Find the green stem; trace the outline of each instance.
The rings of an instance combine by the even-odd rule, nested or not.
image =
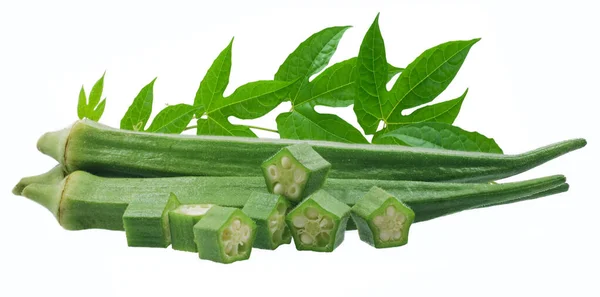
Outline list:
[[[278,131],[273,129],[265,128],[256,126],[244,125],[249,128],[261,130],[274,133],[278,133]],[[198,128],[197,127],[197,125],[194,125],[192,126],[187,127],[183,130],[185,131]]]
[[[274,133],[278,133],[278,131],[273,129],[266,128],[254,126],[247,125],[245,125],[249,128],[261,130]]]

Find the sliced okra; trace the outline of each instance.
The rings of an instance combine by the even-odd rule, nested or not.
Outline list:
[[[286,217],[286,221],[291,231],[297,249],[324,252],[330,252],[340,245],[344,238],[345,229],[350,215],[350,207],[335,198],[323,190],[319,190],[311,195],[295,207]]]
[[[320,188],[323,184],[332,165],[324,159],[307,144],[298,144],[283,148],[272,157],[264,162],[261,167],[264,175],[268,190],[272,193],[284,196],[292,202],[298,202]]]
[[[126,234],[128,245],[138,247],[160,247],[165,248],[169,246],[171,241],[168,212],[179,205],[179,201],[175,195],[171,194],[162,199],[158,199],[140,200],[131,202],[126,209],[123,216],[123,224]]]
[[[378,187],[372,187],[369,192],[359,199],[352,208],[352,217],[356,224],[358,229],[359,237],[367,243],[377,248],[395,247],[403,245],[407,243],[410,226],[414,220],[415,215],[412,209],[407,206],[398,199],[384,190]]]
[[[210,208],[214,206],[213,204],[190,204],[188,205],[181,205],[175,209],[171,210],[169,213],[169,220],[172,244],[171,245],[174,250],[197,252],[197,247],[194,238],[194,226],[207,212]]]
[[[282,244],[287,244],[291,243],[291,235],[288,227],[285,222],[285,217],[290,203],[282,196],[274,194],[253,192],[242,210],[245,213],[257,224],[257,229],[256,238],[253,247],[264,249],[274,250]]]
[[[205,215],[193,228],[195,241],[200,258],[222,263],[231,263],[237,261],[249,259],[252,247],[256,234],[256,225],[252,219],[245,214],[240,209],[218,206],[214,206],[209,209]]]

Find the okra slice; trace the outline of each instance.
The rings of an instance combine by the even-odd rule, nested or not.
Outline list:
[[[264,162],[261,166],[269,192],[284,196],[292,202],[298,202],[315,191],[321,188],[328,174],[331,164],[324,159],[307,144],[298,144],[283,148],[272,157]]]
[[[383,248],[400,246],[408,243],[408,236],[410,227],[414,220],[415,215],[412,209],[407,206],[398,199],[384,190],[378,187],[373,187],[361,198],[360,198],[352,208],[352,217],[357,226],[361,240],[377,248]]]
[[[274,194],[253,192],[243,208],[242,211],[250,217],[257,224],[256,238],[254,242],[253,247],[272,250],[283,244],[287,244],[291,243],[291,235],[288,227],[285,222],[285,217],[290,203],[282,196]]]
[[[231,263],[236,261],[249,259],[252,247],[256,234],[256,225],[252,219],[245,214],[240,209],[217,206],[212,206],[202,219],[193,227],[199,258],[222,263]]]
[[[169,226],[169,218],[168,214],[170,210],[174,209],[180,204],[177,198],[173,193],[161,199],[136,200],[130,203],[124,213],[123,218],[123,224],[126,234],[128,245],[134,247],[160,247],[165,248],[169,246],[171,242]]]
[[[345,229],[350,215],[351,208],[338,200],[323,190],[318,190],[298,205],[286,216],[286,221],[291,231],[297,250],[308,250],[322,252],[330,252],[340,245],[344,238]]]
[[[208,211],[208,210],[214,206],[213,204],[190,204],[186,205],[181,205],[169,212],[169,220],[171,236],[171,247],[175,250],[193,252],[197,252],[197,247],[194,238],[194,226]]]

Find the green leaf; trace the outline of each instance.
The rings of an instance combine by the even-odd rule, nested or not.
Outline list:
[[[373,23],[367,32],[361,44],[357,62],[357,93],[354,108],[359,123],[367,135],[375,133],[381,120],[385,118],[386,114],[384,111],[388,108],[386,84],[388,80],[388,66],[383,38],[380,31],[378,21],[379,16],[378,14]]]
[[[98,121],[101,117],[104,111],[106,103],[106,98],[100,102],[101,94],[102,96],[105,72],[100,79],[95,83],[90,94],[89,98],[86,98],[86,94],[83,85],[81,88],[79,93],[77,110],[78,118],[81,119],[87,118],[94,121]]]
[[[353,58],[337,63],[327,68],[321,73],[301,89],[293,105],[298,105],[309,102],[315,105],[320,105],[332,107],[344,107],[352,105],[356,96],[356,58]],[[388,64],[388,81],[403,70],[403,69]]]
[[[251,82],[239,87],[229,97],[223,98],[224,91],[227,87],[231,70],[232,46],[233,39],[228,46],[222,51],[213,63],[200,85],[196,95],[195,102],[195,107],[204,106],[204,114],[195,113],[202,117],[198,120],[197,135],[222,135],[256,137],[249,127],[242,125],[233,125],[228,120],[229,115],[244,119],[251,119],[263,116],[280,104],[289,93],[289,89],[296,81],[287,82],[281,81],[261,81]]]
[[[79,94],[77,110],[78,117],[80,120],[85,118],[87,114],[87,100],[85,92],[84,87],[82,86]]]
[[[92,112],[96,108],[100,101],[102,95],[105,73],[104,73],[100,79],[95,83],[91,90],[89,97],[88,108],[88,112]]]
[[[403,71],[390,92],[389,99],[389,103],[392,107],[386,107],[386,114],[384,120],[387,122],[397,122],[402,115],[400,111],[415,107],[432,101],[442,92],[443,92],[457,74],[465,59],[470,49],[479,39],[465,41],[453,41],[441,44],[425,51]]]
[[[106,101],[106,99],[103,99],[98,105],[88,116],[89,119],[93,121],[99,121],[104,112]]]
[[[228,97],[224,98],[216,103],[212,104],[212,109],[206,111],[209,113],[219,110],[221,113],[234,116],[241,119],[251,119],[258,118],[266,114],[278,106],[287,95],[290,85],[295,82],[273,81],[257,81],[248,83],[238,88]]]
[[[179,104],[168,106],[159,112],[154,119],[146,132],[165,133],[179,134],[183,132],[191,121],[195,113],[202,113],[202,108],[198,108],[187,104]]]
[[[402,111],[411,108],[433,101],[451,82],[462,65],[470,49],[479,39],[464,41],[453,41],[441,44],[425,51],[400,74],[391,91],[387,92],[386,83],[391,74],[386,59],[384,42],[379,28],[378,15],[364,38],[359,52],[357,66],[357,93],[354,108],[358,121],[366,134],[375,134],[382,120],[387,125],[401,125],[408,121],[424,121],[419,118],[434,117],[437,121],[448,122],[456,117],[453,113],[459,110],[458,100],[447,102],[420,110],[413,117],[418,119],[411,119],[402,115]],[[445,114],[440,109],[450,109]],[[440,116],[435,115],[440,112]]]
[[[373,139],[373,143],[391,143],[378,141],[388,138],[396,139],[397,143],[409,146],[463,151],[476,152],[497,153],[502,154],[503,152],[494,139],[486,137],[476,132],[470,132],[449,124],[443,123],[417,123],[419,124],[406,125]]]
[[[214,115],[211,117],[198,119],[197,124],[197,135],[215,135],[230,136],[253,137],[257,137],[247,126],[239,125],[234,125],[229,122],[224,116],[220,115]]]
[[[293,111],[281,114],[276,118],[279,133],[282,138],[299,139],[325,140],[330,141],[352,143],[368,143],[362,133],[338,116],[330,114],[319,114],[308,104],[304,104],[296,107]]]
[[[228,84],[231,70],[231,62],[233,38],[228,45],[218,56],[214,61],[201,82],[194,100],[194,106],[204,105],[205,110],[211,110],[213,104],[224,96],[223,94]]]
[[[151,82],[141,89],[139,93],[135,98],[133,102],[122,119],[120,125],[121,129],[137,131],[144,131],[146,124],[149,119],[152,112],[153,96],[153,86],[156,80],[156,78],[151,81]]]
[[[281,66],[275,75],[275,80],[286,81],[291,81],[299,79],[295,86],[291,88],[289,95],[293,102],[295,101],[298,91],[306,84],[311,76],[317,73],[326,67],[337,48],[339,42],[345,32],[350,26],[343,26],[341,27],[330,27],[314,34],[301,43],[287,58]]]
[[[333,107],[344,107],[353,104],[355,93],[355,73],[356,59],[352,58],[335,64],[326,69],[301,89],[293,102],[294,106],[309,102],[314,102],[318,105],[323,105]]]
[[[420,108],[408,115],[400,117],[398,122],[388,124],[391,130],[398,126],[418,123],[423,122],[439,122],[451,124],[454,122],[459,112],[465,97],[467,96],[468,88],[460,97],[454,99],[431,105]]]

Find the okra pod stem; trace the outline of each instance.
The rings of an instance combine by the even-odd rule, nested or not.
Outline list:
[[[586,145],[585,139],[568,140],[518,155],[509,155],[452,151],[436,149],[415,148],[393,145],[352,144],[318,141],[302,141],[283,139],[263,139],[236,137],[176,135],[126,131],[115,129],[87,120],[81,120],[64,130],[45,134],[38,142],[38,149],[61,163],[67,172],[82,170],[101,175],[123,175],[152,177],[165,176],[262,176],[260,164],[286,146],[301,143],[307,143],[332,165],[329,178],[358,179],[432,181],[483,182],[496,180],[520,173]]]

